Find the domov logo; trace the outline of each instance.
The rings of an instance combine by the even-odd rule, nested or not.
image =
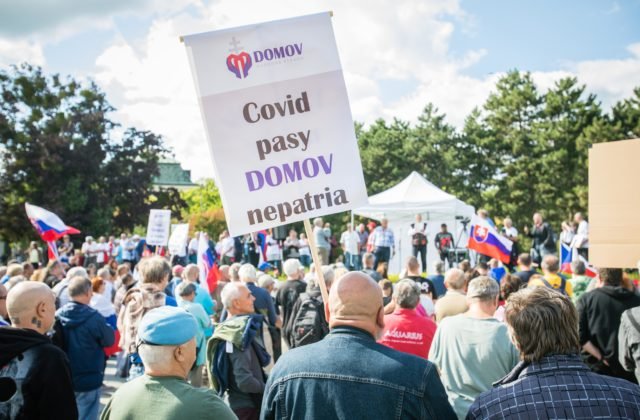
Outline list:
[[[227,57],[226,62],[228,70],[234,74],[237,78],[242,79],[247,78],[250,70],[254,64],[265,62],[286,62],[290,60],[295,60],[298,56],[302,56],[302,43],[294,43],[271,48],[267,48],[254,51],[250,53],[243,51],[239,41],[233,36],[229,44],[233,48],[229,49],[230,54]]]
[[[250,55],[246,52],[242,52],[238,54],[231,53],[227,58],[227,66],[230,71],[236,75],[236,77],[241,79],[247,77],[249,71],[252,66],[252,60]]]

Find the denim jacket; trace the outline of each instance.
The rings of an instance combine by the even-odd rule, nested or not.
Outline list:
[[[261,419],[441,419],[456,418],[434,365],[424,359],[397,351],[377,343],[370,334],[360,329],[342,326],[334,328],[326,338],[319,342],[291,350],[283,355],[273,369],[266,385],[261,414]]]

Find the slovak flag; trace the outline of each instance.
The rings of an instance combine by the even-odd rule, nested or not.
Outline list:
[[[79,234],[80,231],[72,227],[68,226],[55,214],[40,207],[25,203],[25,207],[28,218],[43,240],[49,242],[57,240],[67,234]]]
[[[209,246],[208,238],[202,233],[199,234],[197,257],[197,264],[199,268],[200,276],[200,284],[205,287],[210,293],[216,290],[219,277],[219,271],[218,266],[214,252]]]
[[[477,216],[472,216],[469,238],[467,248],[474,250],[479,253],[499,260],[506,264],[510,263],[510,256],[513,244],[510,240],[498,233],[494,226]]]

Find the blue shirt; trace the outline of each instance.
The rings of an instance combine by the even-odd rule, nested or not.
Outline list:
[[[441,296],[445,295],[446,291],[446,288],[444,284],[444,277],[441,273],[436,275],[431,275],[426,278],[429,280],[433,283],[434,288],[437,293],[437,296],[441,297]]]
[[[506,271],[504,267],[498,267],[496,268],[492,268],[490,271],[490,277],[497,281],[499,283],[501,282],[502,278],[506,275]]]
[[[329,240],[331,236],[331,230],[328,228],[322,228],[315,226],[313,231],[317,247],[321,248],[325,248],[329,249],[330,245]]]
[[[374,247],[385,247],[394,248],[395,246],[394,235],[392,230],[388,228],[384,229],[380,226],[374,230],[372,242]]]

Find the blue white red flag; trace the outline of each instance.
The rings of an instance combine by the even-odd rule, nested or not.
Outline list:
[[[471,222],[469,237],[467,248],[474,250],[483,255],[498,259],[507,265],[510,260],[510,256],[513,244],[509,239],[499,234],[495,227],[485,220],[477,216],[473,216]]]
[[[68,226],[55,214],[40,207],[25,203],[26,214],[32,224],[44,241],[48,242],[57,240],[67,234],[79,234],[80,231],[72,227]]]
[[[48,254],[48,260],[57,260],[59,259],[59,255],[56,242],[54,241],[49,241],[47,242]]]
[[[564,273],[572,273],[571,265],[573,258],[573,250],[567,245],[561,242],[560,247],[560,271]]]
[[[580,255],[567,245],[561,242],[560,247],[560,272],[568,274],[572,274],[572,269],[571,264],[576,258],[584,263],[586,270],[585,275],[589,277],[593,278],[597,277],[598,273],[596,268],[589,263],[584,257]]]
[[[217,287],[219,272],[217,261],[214,251],[209,246],[209,242],[207,237],[204,233],[200,233],[199,235],[197,257],[197,264],[199,268],[200,276],[199,275],[200,284],[210,292],[213,292]]]

